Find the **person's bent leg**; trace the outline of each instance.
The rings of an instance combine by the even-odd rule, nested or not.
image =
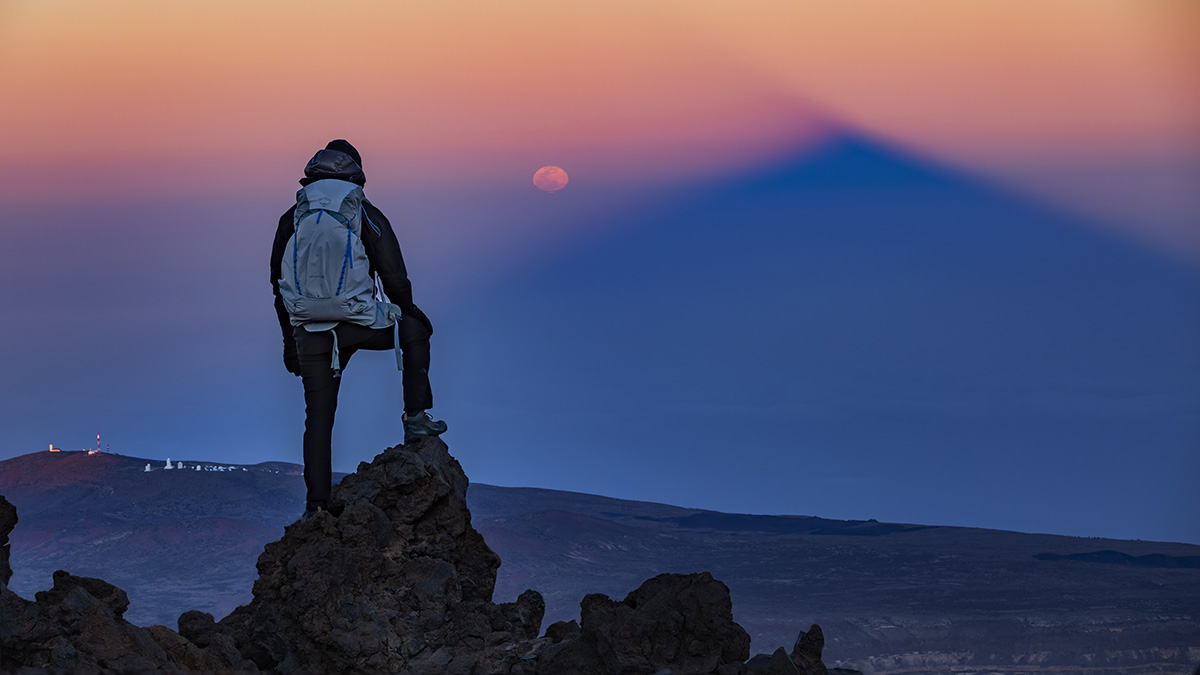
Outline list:
[[[343,323],[339,328],[339,338],[356,349],[375,350],[390,350],[395,348],[395,334],[399,333],[403,367],[402,382],[404,393],[405,411],[415,413],[431,408],[433,404],[428,372],[430,364],[430,333],[421,322],[411,318],[401,319],[399,327],[372,328]]]
[[[433,408],[433,399],[428,372],[431,364],[430,347],[430,333],[421,322],[413,318],[401,319],[399,330],[399,336],[403,367],[402,381],[405,411],[414,414]]]
[[[404,423],[406,444],[423,437],[439,435],[447,430],[445,422],[433,419],[424,413],[434,405],[428,372],[430,364],[430,333],[423,323],[413,318],[405,318],[395,327],[376,329],[353,326],[344,326],[348,344],[352,344],[357,348],[374,350],[391,349],[395,347],[395,336],[398,332],[403,368],[402,380],[405,412]],[[339,328],[339,337],[344,332]]]

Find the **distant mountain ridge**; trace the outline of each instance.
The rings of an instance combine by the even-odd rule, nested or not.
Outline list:
[[[1108,564],[1131,565],[1145,567],[1176,568],[1193,568],[1200,569],[1200,556],[1173,556],[1161,554],[1154,554],[1135,556],[1111,550],[1065,555],[1049,553],[1041,553],[1036,556],[1039,560],[1067,560]]]
[[[1108,665],[1133,672],[1152,663],[1186,663],[1200,629],[1200,602],[1190,590],[1200,586],[1200,569],[1087,563],[1086,557],[1107,549],[1132,558],[1155,556],[1184,559],[1200,555],[1200,547],[1183,544],[1088,539],[971,529],[801,517],[731,514],[536,488],[510,488],[473,484],[467,494],[474,524],[503,561],[497,582],[496,602],[509,601],[526,588],[537,588],[546,599],[546,622],[576,618],[584,591],[621,595],[654,573],[710,571],[730,586],[736,618],[750,633],[758,650],[790,643],[796,626],[820,622],[827,635],[826,662],[861,668],[876,658],[875,672],[926,666],[968,647],[979,653],[1042,652],[1041,667],[1083,665],[1083,655],[1107,653]],[[21,519],[13,533],[13,590],[28,597],[47,585],[54,568],[105,579],[127,590],[132,602],[127,614],[135,623],[167,623],[185,609],[208,610],[219,618],[247,600],[256,556],[299,514],[304,486],[296,465],[274,462],[226,472],[183,470],[144,472],[145,458],[40,452],[0,462],[0,492],[17,506]]]

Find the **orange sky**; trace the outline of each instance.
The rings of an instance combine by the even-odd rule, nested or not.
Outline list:
[[[749,0],[653,0],[598,3],[461,0],[323,3],[302,1],[9,0],[0,5],[0,128],[6,129],[3,165],[37,166],[36,181],[26,171],[0,170],[24,189],[57,191],[80,184],[111,190],[125,184],[112,177],[112,167],[154,166],[143,178],[165,189],[215,171],[252,176],[291,168],[317,142],[341,135],[370,150],[378,171],[445,186],[552,163],[588,165],[598,175],[654,176],[735,166],[819,135],[824,113],[936,157],[1012,180],[1036,188],[1056,181],[1079,188],[1084,167],[1138,167],[1177,179],[1170,166],[1194,164],[1200,153],[1200,90],[1194,65],[1200,58],[1200,10],[1192,0]],[[1130,192],[1146,201],[1150,182]]]

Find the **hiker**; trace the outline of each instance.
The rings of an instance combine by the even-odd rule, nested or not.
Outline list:
[[[296,204],[280,217],[273,245],[270,265],[275,307],[283,335],[283,360],[287,371],[302,378],[306,410],[303,444],[304,473],[307,490],[306,517],[326,509],[331,489],[331,437],[342,370],[357,350],[396,350],[397,365],[402,371],[404,444],[445,432],[448,426],[427,413],[433,402],[428,374],[432,323],[412,301],[412,290],[398,242],[387,217],[362,194],[365,181],[360,154],[349,142],[339,139],[332,141],[306,164]]]

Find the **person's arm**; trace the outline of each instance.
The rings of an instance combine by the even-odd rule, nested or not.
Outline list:
[[[270,262],[271,283],[274,297],[274,305],[281,330],[283,342],[283,356],[286,369],[296,375],[300,374],[299,364],[292,325],[279,290],[279,282],[282,277],[282,261],[287,243],[294,231],[294,217],[295,205],[280,217],[273,244]]]
[[[379,276],[384,292],[392,303],[400,307],[403,314],[417,318],[432,334],[432,326],[429,320],[413,302],[411,284],[397,239],[390,222],[382,212],[372,204],[364,202],[366,221],[362,223],[363,241],[367,254]]]

